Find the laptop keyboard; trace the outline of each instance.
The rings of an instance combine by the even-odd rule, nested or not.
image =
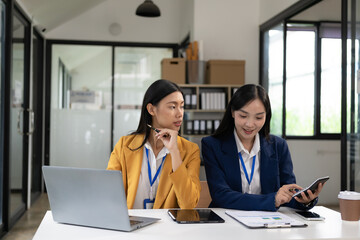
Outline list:
[[[130,224],[131,226],[137,224],[144,222],[142,221],[134,220],[130,220]]]

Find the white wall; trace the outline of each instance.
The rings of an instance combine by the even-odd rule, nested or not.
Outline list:
[[[341,21],[341,1],[337,0],[325,0],[327,1],[322,1],[301,13],[297,15],[292,18],[293,20],[312,21]]]
[[[245,83],[258,83],[259,73],[259,25],[297,1],[295,0],[251,0],[226,0],[222,1],[214,0],[157,0],[156,4],[159,6],[162,14],[161,18],[145,18],[139,17],[134,14],[136,7],[143,1],[137,0],[129,1],[107,0],[88,11],[50,31],[45,34],[47,38],[58,39],[113,41],[152,42],[179,43],[191,31],[191,40],[202,40],[204,47],[204,60],[215,59],[232,59],[245,60]],[[122,32],[117,36],[111,35],[108,28],[112,22],[120,23]]]
[[[85,40],[104,41],[120,41],[176,43],[182,38],[179,31],[181,24],[182,15],[180,9],[182,9],[182,0],[157,0],[156,3],[159,7],[162,15],[158,18],[151,18],[139,17],[135,15],[135,10],[144,0],[121,1],[117,0],[107,0],[97,6],[50,31],[45,34],[46,38],[57,39]],[[109,26],[113,23],[118,23],[121,27],[121,33],[117,36],[110,35]]]
[[[182,5],[180,9],[181,14],[181,18],[179,32],[180,39],[178,40],[182,41],[190,32],[191,41],[193,41],[194,25],[194,0],[182,0]]]
[[[262,24],[276,15],[281,12],[295,3],[299,1],[300,0],[260,0],[260,16],[259,21],[260,25]]]
[[[320,195],[319,200],[320,204],[338,204],[337,195],[340,190],[340,165],[341,167],[340,156],[341,145],[340,140],[287,140],[292,157],[294,168],[294,172],[296,176],[297,182],[300,186],[305,187],[309,186],[317,177],[330,176],[330,180],[325,185]]]
[[[259,0],[226,0],[222,1],[214,0],[195,0],[194,11],[194,39],[199,40],[203,40],[204,48],[204,60],[215,59],[232,59],[245,60],[245,83],[258,83],[259,73],[259,20]]]
[[[245,81],[249,83],[258,83],[259,36],[258,32],[259,20],[259,0],[226,0],[220,2],[216,0],[160,0],[156,2],[161,10],[162,16],[158,18],[141,18],[134,14],[135,9],[142,2],[136,1],[126,1],[108,0],[103,3],[54,29],[45,34],[47,38],[58,39],[111,41],[152,42],[178,43],[191,31],[191,40],[203,40],[204,46],[204,60],[215,59],[237,59],[246,60]],[[119,23],[122,29],[119,36],[112,36],[107,29],[113,21]]]

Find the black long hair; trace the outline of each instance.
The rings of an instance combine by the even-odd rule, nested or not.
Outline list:
[[[232,132],[233,132],[235,126],[234,119],[232,116],[232,111],[236,111],[240,109],[255,99],[259,99],[263,104],[265,108],[266,113],[266,117],[264,125],[258,133],[263,136],[267,139],[269,139],[270,133],[271,108],[270,101],[268,95],[263,87],[259,85],[250,84],[246,84],[238,89],[234,94],[231,99],[226,109],[226,111],[220,124],[213,135],[215,137],[220,138]]]
[[[147,105],[150,103],[155,106],[164,98],[170,94],[174,92],[179,92],[183,95],[182,91],[178,85],[170,81],[162,79],[159,79],[150,85],[145,94],[144,97],[141,110],[141,114],[139,124],[137,130],[129,134],[132,135],[145,134],[145,138],[141,145],[138,148],[130,150],[136,150],[141,148],[145,144],[148,139],[150,135],[150,128],[146,124],[152,125],[152,117],[147,110]]]

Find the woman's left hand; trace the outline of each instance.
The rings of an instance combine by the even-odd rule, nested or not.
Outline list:
[[[317,198],[321,191],[323,187],[323,185],[324,184],[320,183],[314,193],[310,190],[307,190],[307,194],[304,193],[306,192],[302,192],[301,195],[302,198],[296,197],[294,197],[297,201],[304,204],[308,204],[309,203],[316,198]]]

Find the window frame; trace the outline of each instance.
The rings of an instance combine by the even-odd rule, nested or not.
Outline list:
[[[321,23],[326,23],[323,21],[293,21],[287,20],[291,17],[289,17],[281,22],[283,29],[283,41],[284,45],[283,58],[283,80],[282,87],[283,85],[282,118],[282,128],[281,137],[288,139],[324,139],[328,140],[334,139],[336,140],[341,138],[341,133],[321,133],[321,39],[319,33]],[[286,132],[286,78],[287,80],[286,71],[286,60],[287,32],[294,27],[289,27],[288,24],[302,24],[313,25],[314,29],[315,37],[314,48],[315,46],[314,73],[314,96],[314,124],[313,128],[314,134],[309,136],[305,136],[289,135]],[[265,39],[264,35],[272,28],[269,26],[261,30],[260,47],[261,58],[260,63],[260,69],[264,70],[264,63],[268,63],[268,59],[264,59],[264,47]],[[265,71],[260,71],[260,84],[264,86],[268,90],[268,82],[264,82]],[[325,22],[328,23],[337,23],[341,24],[341,22]],[[273,25],[274,26],[279,25],[279,23]],[[307,26],[303,29],[309,29]],[[298,29],[302,27],[296,27]]]

